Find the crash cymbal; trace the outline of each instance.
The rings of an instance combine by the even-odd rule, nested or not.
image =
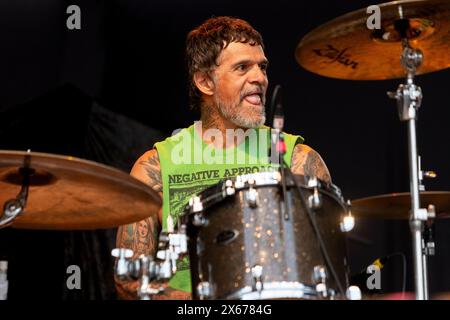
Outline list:
[[[351,213],[357,217],[365,217],[391,219],[410,219],[410,193],[393,193],[381,195],[352,200]],[[450,218],[450,191],[426,191],[420,193],[420,202],[422,208],[426,208],[431,204],[435,205],[436,218]]]
[[[370,30],[367,26],[367,21],[370,16],[366,8],[346,14],[320,26],[305,36],[298,45],[295,53],[297,61],[301,66],[310,71],[326,77],[355,80],[377,80],[401,78],[405,77],[405,72],[400,62],[402,50],[401,37],[394,27],[394,23],[400,19],[401,13],[405,19],[409,19],[410,27],[407,34],[411,47],[422,50],[424,57],[423,62],[415,74],[422,74],[444,69],[450,67],[450,0],[409,0],[407,1],[395,1],[379,5],[381,12],[381,29]]]
[[[36,171],[30,178],[30,185],[25,209],[13,222],[11,226],[16,228],[66,230],[108,228],[139,221],[157,213],[162,204],[159,195],[144,183],[121,171],[98,163],[77,158],[43,153],[14,151],[0,151],[0,209],[7,200],[15,198],[21,189],[22,176],[19,172],[19,168],[23,167],[25,155],[30,155],[30,167]]]

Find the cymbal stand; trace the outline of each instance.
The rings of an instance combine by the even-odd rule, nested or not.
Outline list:
[[[408,122],[408,140],[409,162],[411,205],[410,227],[412,235],[413,245],[414,275],[415,280],[416,300],[427,300],[428,296],[427,261],[426,257],[427,253],[424,247],[423,234],[424,224],[428,219],[429,213],[427,209],[420,208],[419,187],[419,177],[423,173],[419,172],[416,132],[416,124],[418,111],[423,97],[421,88],[414,84],[414,78],[417,69],[421,64],[423,60],[423,55],[421,51],[410,46],[406,36],[406,31],[409,27],[409,22],[406,18],[399,20],[399,30],[403,36],[402,42],[403,50],[401,58],[401,62],[407,73],[406,84],[400,84],[396,92],[388,92],[389,97],[397,100],[398,109],[400,120]]]

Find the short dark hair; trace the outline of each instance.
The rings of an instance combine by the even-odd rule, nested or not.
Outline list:
[[[232,42],[248,43],[251,45],[260,45],[264,48],[262,37],[249,23],[241,19],[225,16],[214,17],[207,20],[188,34],[186,42],[186,56],[188,72],[190,106],[194,109],[200,106],[201,100],[201,94],[194,82],[193,77],[196,71],[207,72],[211,70],[213,66],[217,66],[217,59],[222,51]]]

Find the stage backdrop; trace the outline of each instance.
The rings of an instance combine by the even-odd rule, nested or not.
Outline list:
[[[276,83],[282,85],[286,120],[286,131],[304,136],[307,143],[320,153],[329,167],[335,184],[341,188],[346,200],[409,189],[406,135],[406,125],[399,121],[395,102],[387,98],[386,91],[395,90],[403,80],[369,81],[353,81],[330,79],[313,74],[301,68],[295,61],[294,50],[303,36],[324,22],[346,13],[381,1],[355,1],[317,0],[312,2],[288,1],[264,2],[253,0],[237,3],[226,1],[142,1],[132,0],[66,1],[58,0],[32,1],[19,0],[0,3],[0,124],[0,149],[41,151],[83,157],[128,171],[139,155],[175,129],[190,125],[199,116],[188,108],[187,83],[184,60],[184,43],[187,32],[211,16],[232,15],[248,20],[263,36],[269,61],[269,98]],[[114,230],[86,232],[52,232],[0,229],[0,255],[10,261],[10,299],[23,299],[31,282],[37,290],[34,298],[78,299],[113,299],[115,294],[112,278],[112,261],[108,253],[114,245]],[[418,145],[424,169],[437,171],[439,177],[425,183],[428,190],[450,190],[450,159],[448,122],[450,118],[450,99],[447,93],[450,69],[416,77],[425,97],[419,112]],[[407,221],[386,221],[379,219],[358,219],[356,229],[349,235],[348,248],[352,272],[357,273],[376,258],[400,251],[407,256],[408,290],[413,289],[410,235]],[[436,222],[436,255],[430,262],[430,287],[433,292],[450,290],[450,274],[446,271],[450,262],[450,225],[446,219]],[[402,266],[401,259],[392,258],[383,271],[382,288],[386,291],[401,290]],[[65,288],[66,269],[69,264],[79,264],[83,273],[83,290],[71,292]],[[77,4],[81,10],[81,30],[69,30],[66,25],[68,5]]]

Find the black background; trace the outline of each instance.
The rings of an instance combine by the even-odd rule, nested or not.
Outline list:
[[[321,77],[302,69],[295,61],[294,50],[301,38],[317,26],[338,16],[382,1],[352,1],[330,0],[302,1],[204,1],[166,1],[106,0],[100,1],[18,0],[0,2],[0,148],[68,154],[90,159],[129,171],[136,158],[155,142],[170,134],[173,130],[190,125],[199,116],[188,108],[186,75],[184,61],[184,43],[187,32],[213,15],[232,15],[247,20],[262,34],[270,63],[269,74],[269,98],[275,84],[282,84],[286,120],[285,131],[303,136],[308,144],[320,153],[330,169],[334,183],[342,189],[345,198],[351,199],[394,192],[409,191],[406,127],[398,118],[395,102],[387,98],[386,91],[395,90],[402,80],[370,81],[348,81]],[[114,230],[90,232],[58,232],[13,230],[0,230],[0,254],[10,261],[10,299],[21,299],[32,291],[37,298],[72,299],[113,299],[115,295],[112,279],[112,261],[109,257],[109,249],[114,246]],[[427,190],[450,190],[450,160],[448,124],[450,117],[448,88],[450,69],[416,77],[416,82],[423,88],[424,100],[419,112],[418,143],[423,168],[437,171],[439,177],[426,183]],[[386,221],[379,219],[358,219],[357,226],[348,241],[352,271],[357,272],[375,258],[399,251],[407,254],[408,290],[413,290],[409,227],[407,221]],[[430,263],[430,288],[432,292],[450,290],[450,276],[446,270],[450,262],[449,223],[443,220],[436,223],[437,254]],[[401,259],[394,258],[383,272],[383,290],[398,292],[401,288]],[[83,271],[83,290],[77,292],[65,290],[66,267],[71,264],[79,264]],[[76,3],[81,9],[81,30],[68,30],[66,26],[66,7]]]

